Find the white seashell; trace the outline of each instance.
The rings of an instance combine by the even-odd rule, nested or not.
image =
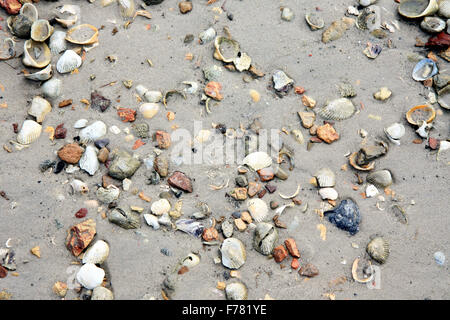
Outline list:
[[[246,253],[244,244],[238,239],[230,237],[224,240],[220,248],[222,259],[222,265],[230,269],[238,269],[245,263],[246,259]]]
[[[422,121],[422,125],[416,130],[416,133],[423,138],[426,139],[428,138],[429,131],[432,127],[432,123],[427,123],[426,121]]]
[[[404,136],[405,132],[405,128],[402,124],[398,123],[395,123],[384,129],[384,131],[386,135],[389,139],[392,142],[398,145],[400,145],[400,143],[398,140],[402,138]]]
[[[236,282],[237,283],[232,283],[227,285],[225,289],[226,296],[227,300],[247,300],[248,296],[248,290],[246,286],[244,284]]]
[[[66,35],[66,32],[60,31],[55,31],[50,38],[49,46],[52,54],[56,55],[66,50],[67,46],[67,43],[65,39]]]
[[[357,0],[357,1],[361,6],[366,7],[371,5],[378,1],[379,0]]]
[[[135,11],[135,7],[134,0],[118,0],[121,15],[125,18],[129,18],[133,17],[134,11]]]
[[[56,68],[59,73],[66,73],[71,72],[76,69],[80,67],[82,63],[82,61],[81,57],[72,50],[66,50],[64,54],[60,57],[56,65]]]
[[[30,144],[39,138],[40,135],[42,130],[42,126],[36,122],[32,120],[25,120],[19,133],[18,132],[17,141],[21,144],[26,144],[24,145]]]
[[[212,27],[200,33],[199,36],[200,44],[203,44],[208,42],[212,40],[216,37],[216,31]]]
[[[38,12],[36,8],[33,4],[29,3],[24,3],[21,8],[20,10],[20,14],[25,16],[29,18],[31,21],[35,21],[38,20]]]
[[[318,186],[322,188],[327,187],[334,187],[335,185],[335,174],[328,168],[321,168],[315,175],[317,182]]]
[[[30,39],[24,42],[24,56],[22,61],[25,66],[36,68],[43,68],[47,66],[51,61],[51,53],[49,48],[46,43],[42,42],[37,42]]]
[[[114,300],[114,296],[112,292],[108,289],[104,287],[100,286],[99,286],[95,288],[94,289],[92,293],[91,300]]]
[[[105,271],[92,263],[86,263],[81,267],[76,276],[76,280],[84,287],[91,290],[101,285],[103,281],[105,275]]]
[[[88,126],[80,131],[80,141],[84,143],[97,140],[98,139],[105,135],[107,131],[107,128],[105,124],[101,121],[97,121],[92,124]]]
[[[47,40],[52,34],[54,30],[53,25],[52,27],[48,21],[48,20],[43,19],[39,19],[39,20],[34,21],[31,27],[31,39],[38,42],[43,42]]]
[[[450,18],[450,0],[440,0],[439,3],[439,12],[438,10],[439,15],[440,15],[446,18]]]
[[[375,197],[379,192],[377,188],[374,185],[370,184],[368,185],[367,185],[365,193],[367,198]]]
[[[36,121],[41,124],[47,114],[50,112],[52,108],[50,103],[46,100],[39,96],[37,96],[33,98],[31,106],[29,110],[28,109],[28,114],[33,116],[36,117]]]
[[[270,166],[272,165],[272,158],[265,152],[253,152],[246,156],[243,160],[243,164],[248,166],[252,168],[252,169],[256,171]]]
[[[88,122],[88,120],[86,119],[80,119],[75,122],[74,127],[76,129],[80,129],[85,128]]]
[[[117,135],[117,134],[121,133],[121,130],[116,126],[111,126],[109,129],[110,132]]]
[[[54,78],[47,81],[43,84],[41,88],[44,95],[49,98],[53,99],[58,97],[61,95],[62,87],[62,81]]]
[[[349,118],[355,113],[356,109],[351,100],[345,98],[342,98],[331,101],[327,105],[323,107],[318,110],[318,114],[322,117],[326,119],[337,120],[344,120]]]
[[[151,207],[151,212],[156,215],[159,216],[164,215],[162,214],[168,213],[171,208],[171,206],[168,200],[166,199],[160,199],[152,204]]]
[[[323,200],[335,200],[338,198],[338,194],[336,190],[333,188],[323,188],[319,190],[319,193]]]
[[[145,103],[140,106],[139,110],[142,114],[144,118],[149,119],[153,118],[158,112],[159,110],[159,105],[158,105],[154,103]]]
[[[99,162],[97,156],[98,151],[97,150],[94,146],[90,145],[88,145],[79,162],[79,164],[80,168],[84,170],[90,174],[91,176],[95,174],[95,173],[99,168]]]
[[[189,255],[182,260],[182,266],[185,266],[189,268],[190,269],[195,266],[199,264],[200,263],[200,259],[198,255],[191,253]]]
[[[144,218],[147,224],[153,228],[154,230],[158,230],[160,227],[157,217],[151,214],[144,214]]]
[[[87,194],[89,191],[88,185],[84,182],[80,180],[76,179],[74,179],[70,184],[72,187],[74,192],[78,192],[83,194]]]
[[[247,201],[247,208],[250,213],[252,217],[256,222],[260,222],[264,220],[267,217],[268,213],[268,207],[266,203],[263,200],[259,199],[252,199]]]
[[[105,241],[101,240],[99,240],[89,247],[85,253],[82,261],[84,265],[86,263],[101,264],[106,261],[107,258],[109,254],[109,246]]]
[[[55,19],[56,21],[64,27],[67,28],[72,26],[77,22],[80,15],[80,7],[77,5],[68,4],[57,7],[59,13]]]
[[[122,181],[122,187],[124,191],[128,191],[130,189],[132,182],[130,179],[126,178]]]
[[[65,170],[66,173],[71,174],[72,174],[80,170],[81,169],[77,166],[75,166],[71,164],[70,165],[69,164]]]
[[[24,74],[24,77],[27,79],[37,81],[44,81],[50,79],[52,76],[53,75],[52,66],[50,63],[46,68],[37,72],[29,74]]]
[[[171,226],[171,221],[170,217],[168,213],[164,213],[161,217],[158,218],[158,223],[161,225],[167,226]]]
[[[111,203],[119,198],[120,192],[119,188],[113,185],[109,185],[105,188],[101,187],[97,190],[96,195],[99,201],[106,204],[110,204]]]
[[[200,130],[195,138],[195,140],[199,142],[199,143],[203,143],[207,141],[208,141],[209,137],[210,139],[211,131],[209,130]]]
[[[146,87],[140,84],[135,87],[136,92],[139,96],[143,97],[144,95],[148,90]]]
[[[160,91],[153,91],[147,90],[149,91],[145,92],[143,96],[145,100],[146,101],[150,103],[156,103],[161,101],[162,97],[162,92]]]
[[[251,64],[251,58],[246,53],[242,52],[241,52],[240,56],[236,57],[234,61],[233,62],[237,70],[241,72],[250,68]]]

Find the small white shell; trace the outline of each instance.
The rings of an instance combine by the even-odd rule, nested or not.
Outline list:
[[[194,81],[183,81],[182,83],[189,86],[188,88],[184,88],[183,91],[184,92],[190,94],[194,94],[198,91],[198,87],[199,87],[198,83]]]
[[[92,263],[86,263],[81,267],[76,276],[76,280],[84,287],[91,290],[101,285],[103,281],[105,275],[105,271]]]
[[[398,145],[400,145],[400,143],[398,140],[404,136],[405,132],[405,127],[403,126],[404,125],[399,123],[395,123],[384,129],[384,131],[386,135],[389,139],[392,142]]]
[[[74,179],[70,184],[72,187],[74,192],[79,192],[83,194],[87,194],[89,191],[88,185],[84,182],[80,180],[76,179]]]
[[[250,68],[251,64],[251,58],[246,53],[242,52],[241,52],[240,56],[236,57],[234,61],[233,62],[237,70],[241,72]]]
[[[246,286],[244,284],[236,282],[237,283],[232,283],[227,285],[225,289],[227,300],[247,300],[248,296],[248,290]]]
[[[199,34],[200,44],[203,44],[208,42],[214,39],[216,35],[216,31],[212,27],[204,31]]]
[[[85,128],[88,122],[88,120],[86,119],[80,119],[75,122],[74,127],[76,129],[80,129]]]
[[[379,192],[378,190],[374,185],[370,184],[368,185],[367,185],[365,193],[367,198],[375,197]]]
[[[150,103],[156,103],[161,101],[162,97],[162,92],[160,91],[154,91],[148,90],[143,94],[144,100]]]
[[[50,112],[52,108],[50,103],[46,100],[39,96],[37,96],[33,98],[30,109],[28,110],[28,114],[33,116],[36,117],[36,121],[41,124],[47,114]]]
[[[97,150],[94,146],[90,145],[88,145],[84,153],[79,162],[79,164],[80,168],[84,170],[90,174],[91,176],[95,174],[95,173],[99,168],[99,162],[97,156],[98,151]]]
[[[260,222],[264,220],[267,217],[268,213],[268,207],[266,203],[263,200],[259,199],[252,199],[247,201],[247,208],[250,213],[252,217],[256,222]]]
[[[199,264],[200,263],[200,259],[198,255],[191,253],[189,255],[185,257],[182,261],[182,265],[187,267],[190,269],[195,266]]]
[[[159,200],[154,202],[151,206],[151,212],[156,215],[159,216],[164,215],[162,214],[168,213],[171,207],[171,206],[168,200],[166,199],[161,199]]]
[[[107,128],[104,122],[100,121],[96,121],[90,125],[80,131],[80,138],[81,142],[86,143],[84,142],[94,141],[100,138],[106,134],[107,130]]]
[[[56,68],[59,73],[68,73],[80,67],[82,63],[82,61],[81,57],[72,50],[66,50],[64,54],[60,57],[56,65]]]
[[[319,193],[323,200],[335,200],[338,198],[338,194],[336,190],[333,188],[323,188],[319,190]]]
[[[246,156],[243,160],[243,164],[248,166],[252,168],[252,169],[256,171],[270,166],[272,165],[272,158],[265,152],[253,152]]]
[[[158,105],[154,103],[145,103],[140,106],[139,110],[142,114],[144,118],[149,119],[153,118],[158,112],[159,110],[159,105]]]
[[[92,246],[88,248],[83,257],[82,263],[86,263],[101,264],[106,261],[107,258],[109,254],[109,246],[105,241],[101,240],[100,240],[96,242],[92,245]]]
[[[317,182],[318,186],[322,188],[327,187],[334,187],[335,185],[335,174],[328,168],[321,168],[315,175]]]
[[[167,212],[165,213],[161,216],[158,218],[158,222],[160,225],[167,226],[171,226],[172,223],[170,217],[168,213]]]
[[[44,81],[50,79],[52,76],[53,75],[52,66],[50,63],[47,67],[37,72],[29,74],[24,74],[24,77],[27,79],[37,81]]]
[[[62,87],[62,81],[58,79],[54,78],[47,81],[43,84],[41,88],[44,95],[49,98],[52,99],[59,97],[61,95]]]
[[[144,218],[147,224],[153,228],[154,230],[158,230],[160,227],[157,217],[151,214],[144,214]]]
[[[50,38],[50,41],[49,46],[51,51],[53,55],[56,55],[66,50],[67,46],[67,43],[65,39],[66,35],[66,32],[60,31],[55,31]]]
[[[30,144],[39,138],[40,135],[42,130],[42,126],[36,122],[32,120],[25,120],[20,131],[19,132],[17,137],[17,141],[21,144],[26,144],[24,145]]]
[[[148,90],[146,87],[140,84],[135,87],[136,92],[139,96],[143,97],[144,95]]]

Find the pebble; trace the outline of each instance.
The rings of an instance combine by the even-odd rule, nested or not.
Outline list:
[[[188,177],[183,173],[179,171],[175,171],[167,180],[169,184],[170,185],[174,187],[182,190],[189,193],[193,192],[193,189],[191,179]]]
[[[281,18],[286,21],[291,21],[293,19],[294,15],[293,11],[289,8],[286,7],[282,9],[282,11]]]
[[[66,145],[59,150],[58,153],[59,158],[64,161],[71,164],[77,164],[81,158],[82,155],[84,151],[77,143],[72,143]]]
[[[329,144],[339,139],[339,135],[333,127],[328,123],[326,123],[326,124],[317,128],[317,137]]]
[[[284,247],[285,246],[281,245],[279,246],[274,248],[272,254],[276,262],[279,263],[281,262],[287,257],[288,253]]]

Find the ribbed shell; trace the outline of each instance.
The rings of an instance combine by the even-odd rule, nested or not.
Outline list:
[[[223,241],[220,250],[222,257],[222,264],[226,267],[230,269],[238,269],[245,263],[246,259],[246,253],[244,244],[239,240],[235,238],[228,238]]]
[[[268,214],[268,207],[266,203],[263,200],[259,199],[252,199],[247,201],[247,208],[251,215],[253,219],[257,222],[261,222],[265,220]]]
[[[389,186],[392,184],[393,180],[391,172],[388,170],[379,170],[369,174],[366,179],[367,181],[368,182],[380,187],[384,188]]]
[[[248,166],[252,168],[252,169],[256,171],[270,166],[272,163],[272,158],[265,152],[253,152],[246,156],[243,160],[243,164]]]
[[[382,264],[385,263],[390,253],[390,249],[389,244],[384,238],[380,237],[376,237],[370,241],[367,246],[366,250],[373,259]]]
[[[247,300],[248,296],[248,292],[247,288],[244,284],[236,282],[237,283],[232,283],[227,285],[225,289],[226,296],[228,300]]]
[[[334,187],[335,185],[335,174],[328,168],[321,168],[315,175],[319,187],[323,188],[326,187]]]
[[[318,114],[322,117],[326,119],[333,120],[344,120],[349,118],[355,113],[356,109],[351,100],[345,98],[341,98],[332,101],[326,106],[323,107],[318,110]]]
[[[66,50],[64,54],[60,57],[56,65],[56,68],[59,73],[68,73],[80,67],[82,63],[82,61],[81,57],[72,50]]]
[[[253,245],[256,250],[264,255],[268,255],[272,253],[273,249],[278,238],[278,232],[272,224],[264,222],[257,224],[254,234]]]
[[[39,138],[40,135],[42,131],[42,126],[36,122],[32,120],[25,120],[20,131],[19,132],[17,137],[17,141],[21,144],[25,144],[26,145],[30,144]]]
[[[97,121],[86,127],[80,131],[80,136],[81,142],[85,142],[94,141],[100,138],[106,134],[107,130],[106,124],[101,121]]]
[[[62,87],[62,81],[58,79],[53,78],[45,82],[44,83],[41,88],[42,92],[45,96],[50,98],[53,99],[58,97],[61,95]]]
[[[66,50],[67,46],[67,43],[65,39],[66,35],[66,32],[60,31],[55,31],[50,38],[50,41],[49,46],[52,53],[52,54],[56,55]]]
[[[33,116],[36,117],[36,121],[41,124],[47,114],[52,111],[51,110],[51,105],[48,101],[43,98],[39,96],[37,96],[33,98],[31,106],[29,110],[28,109],[28,114]]]

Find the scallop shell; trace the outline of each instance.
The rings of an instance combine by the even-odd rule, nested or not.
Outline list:
[[[88,142],[97,140],[106,134],[107,130],[106,124],[101,121],[96,121],[90,125],[80,131],[80,134],[79,134],[81,142],[85,143]]]
[[[438,69],[436,64],[433,60],[426,58],[424,59],[423,59],[417,63],[413,70],[412,76],[415,81],[424,81],[430,78],[431,78],[438,73]]]
[[[19,13],[27,17],[32,21],[34,22],[34,21],[38,20],[38,13],[37,9],[33,4],[29,3],[24,3],[21,8]]]
[[[32,120],[25,120],[20,131],[19,132],[17,137],[17,141],[21,144],[27,145],[32,143],[33,142],[38,139],[42,131],[42,126],[36,122]]]
[[[49,48],[46,44],[42,42],[38,42],[31,40],[27,40],[24,44],[24,57],[22,61],[24,65],[31,67],[38,68],[44,68],[50,63],[51,59],[51,53]]]
[[[425,17],[423,21],[422,21],[420,25],[422,29],[430,33],[438,33],[444,30],[446,26],[446,22],[444,20],[437,17]]]
[[[15,43],[12,38],[7,38],[3,40],[0,47],[0,61],[3,60],[7,60],[15,57],[16,53],[15,48]]]
[[[315,13],[308,13],[305,15],[305,19],[311,30],[315,31],[323,28],[325,24],[323,19],[319,14]]]
[[[120,10],[120,14],[125,18],[132,18],[135,10],[135,7],[134,0],[118,0],[118,2]]]
[[[247,287],[243,284],[238,282],[234,283],[232,283],[227,285],[225,289],[227,300],[247,300],[248,296],[248,291]]]
[[[390,250],[388,241],[386,240],[382,237],[375,237],[375,238],[371,240],[368,244],[366,248],[366,250],[371,257],[378,262],[382,264],[386,262],[386,261],[389,256]]]
[[[384,128],[384,131],[389,140],[399,145],[400,143],[398,140],[402,138],[404,136],[405,132],[406,131],[404,126],[402,124],[398,123],[395,123],[386,128]]]
[[[46,100],[39,96],[37,96],[33,98],[30,109],[28,110],[28,114],[33,116],[36,117],[36,121],[41,124],[47,114],[50,112],[52,108],[50,103]]]
[[[370,173],[366,178],[367,182],[368,182],[382,188],[385,188],[389,186],[393,183],[392,173],[388,170],[384,169],[385,170],[380,170]]]
[[[200,33],[199,36],[200,44],[203,44],[208,42],[212,40],[216,37],[216,31],[212,27]]]
[[[439,15],[440,15],[446,18],[450,18],[450,1],[448,0],[440,0],[439,3]]]
[[[101,240],[97,241],[93,244],[93,245],[88,248],[84,255],[82,261],[84,265],[86,263],[101,264],[106,261],[110,251],[109,246],[105,241]]]
[[[24,74],[24,77],[27,79],[37,81],[43,81],[47,80],[51,78],[53,74],[52,66],[50,63],[48,66],[40,71],[34,73],[28,74]]]
[[[60,57],[56,65],[56,68],[59,73],[66,73],[71,72],[76,69],[80,67],[82,63],[82,61],[81,57],[72,50],[66,50],[64,54]]]
[[[143,214],[144,218],[147,224],[153,228],[154,230],[158,230],[160,227],[157,217],[151,214]]]
[[[417,18],[432,15],[440,9],[436,0],[403,0],[398,7],[399,14],[405,17],[410,18]]]
[[[426,121],[427,123],[431,123],[434,119],[436,115],[435,109],[430,105],[420,105],[412,108],[406,113],[406,118],[409,123],[413,125],[420,126],[422,122],[422,121]]]
[[[90,145],[88,145],[79,162],[79,164],[80,168],[84,170],[90,174],[91,176],[95,174],[95,173],[99,168],[99,162],[97,156],[98,151],[97,150],[94,146]]]
[[[53,99],[59,97],[61,93],[62,89],[62,81],[58,79],[53,78],[45,82],[44,83],[41,88],[44,95],[49,98]]]
[[[105,188],[101,187],[97,190],[96,195],[99,201],[106,204],[109,204],[113,202],[119,198],[120,192],[119,188],[111,184],[112,185],[109,185]]]
[[[66,32],[60,31],[55,31],[50,38],[50,41],[49,46],[52,54],[56,55],[66,50],[67,46],[67,43],[65,39],[66,35]]]
[[[88,120],[86,119],[80,119],[75,122],[74,127],[76,129],[80,129],[85,128],[88,122]]]
[[[54,29],[47,20],[41,19],[34,21],[31,27],[31,39],[38,42],[43,42],[47,40],[52,34],[54,30]]]
[[[329,168],[321,168],[315,175],[316,181],[317,179],[318,186],[322,188],[327,187],[334,187],[336,182],[335,175]]]
[[[254,234],[253,245],[256,250],[264,255],[270,255],[275,247],[275,243],[278,238],[278,233],[274,226],[269,223],[262,222],[257,224]]]
[[[105,275],[105,271],[92,263],[86,263],[81,267],[76,276],[77,281],[84,287],[91,290],[101,285],[103,281]]]
[[[349,118],[355,113],[356,109],[351,100],[345,98],[342,98],[331,101],[327,105],[323,107],[318,110],[318,114],[322,117],[326,119],[335,120],[344,120]]]
[[[246,156],[243,160],[243,164],[248,166],[254,170],[256,171],[270,166],[272,165],[272,158],[265,152],[253,152]]]
[[[216,50],[214,56],[217,60],[229,63],[233,62],[238,56],[238,54],[240,51],[240,47],[238,42],[234,40],[226,38],[226,37],[219,36],[215,38],[215,41],[214,45]]]
[[[80,180],[76,179],[74,179],[70,184],[72,187],[74,192],[78,192],[83,194],[87,194],[89,191],[88,185],[84,182]]]
[[[319,191],[319,195],[321,196],[323,200],[335,200],[338,198],[338,194],[336,190],[333,188],[321,188]]]
[[[252,217],[256,222],[260,222],[264,220],[267,217],[268,213],[268,207],[266,203],[263,200],[259,199],[252,199],[247,201],[247,208],[250,213]]]
[[[168,213],[171,208],[171,206],[168,200],[166,199],[161,199],[159,200],[154,202],[151,206],[151,212],[156,215],[159,216],[164,215],[162,214]]]
[[[144,118],[149,119],[153,118],[158,112],[159,110],[159,105],[155,103],[145,103],[140,106],[139,110],[142,114]]]
[[[72,43],[82,45],[87,45],[92,44],[98,41],[98,29],[95,27],[89,24],[82,24],[68,30],[68,31],[66,35],[66,40]]]
[[[246,259],[246,252],[244,244],[238,239],[234,238],[226,238],[223,242],[220,248],[222,259],[222,264],[226,267],[230,269],[238,269],[245,263]]]
[[[108,289],[104,287],[100,286],[99,286],[95,288],[94,289],[92,293],[91,300],[114,300],[114,296],[112,292]]]

